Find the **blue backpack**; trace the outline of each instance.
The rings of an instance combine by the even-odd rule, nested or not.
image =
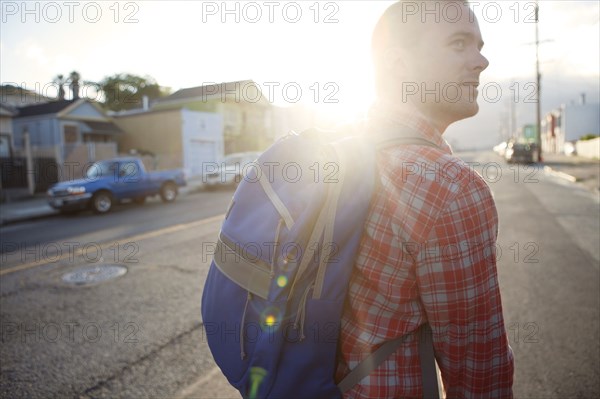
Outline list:
[[[343,392],[361,380],[399,346],[402,338],[386,343],[361,364],[338,386],[334,378],[336,367],[340,321],[347,290],[376,179],[375,160],[376,146],[362,138],[354,137],[333,141],[326,139],[327,135],[313,129],[299,134],[291,134],[279,140],[263,153],[251,167],[246,167],[244,177],[234,194],[220,232],[202,296],[202,317],[208,344],[216,362],[230,383],[246,398],[341,398]],[[433,145],[413,137],[406,142]],[[432,374],[431,363],[425,373]],[[427,356],[433,358],[432,349]]]

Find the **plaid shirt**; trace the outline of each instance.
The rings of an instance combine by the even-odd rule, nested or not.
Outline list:
[[[341,353],[337,376],[339,380],[384,342],[409,334],[398,350],[367,377],[345,394],[344,398],[422,398],[422,384],[417,342],[413,333],[422,324],[428,322],[432,329],[435,352],[447,398],[512,398],[513,358],[505,330],[497,276],[495,248],[498,222],[496,207],[489,188],[483,179],[462,161],[452,156],[450,148],[439,133],[416,115],[395,111],[393,119],[387,114],[387,121],[419,133],[440,148],[406,144],[393,146],[380,150],[377,161],[380,177],[380,185],[372,201],[348,294],[347,304],[342,318]]]

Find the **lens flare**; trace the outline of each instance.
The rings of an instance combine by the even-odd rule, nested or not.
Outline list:
[[[249,399],[256,399],[257,397],[258,391],[261,384],[264,379],[268,374],[267,370],[259,367],[250,367],[250,375],[251,385],[250,390],[248,396]]]
[[[265,324],[270,327],[274,325],[276,325],[275,324],[277,320],[275,316],[273,315],[267,315],[265,318]]]
[[[282,275],[277,278],[277,283],[278,287],[283,288],[287,285],[288,282],[288,278],[284,275]]]
[[[264,332],[273,332],[278,330],[281,325],[283,320],[283,316],[282,312],[280,308],[275,306],[269,306],[263,310],[260,314],[260,325]]]

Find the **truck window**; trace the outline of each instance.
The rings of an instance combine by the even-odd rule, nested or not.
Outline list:
[[[124,162],[119,164],[119,177],[122,181],[126,182],[130,182],[139,181],[141,176],[140,165],[138,162],[132,161]]]
[[[117,163],[113,162],[108,162],[97,162],[92,164],[87,168],[86,173],[86,179],[93,181],[99,179],[103,177],[114,177],[116,174]]]

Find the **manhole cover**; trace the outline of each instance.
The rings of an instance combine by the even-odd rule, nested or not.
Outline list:
[[[77,285],[87,285],[100,283],[124,275],[127,271],[126,267],[118,265],[103,264],[103,265],[84,266],[64,274],[61,279],[66,283]]]

